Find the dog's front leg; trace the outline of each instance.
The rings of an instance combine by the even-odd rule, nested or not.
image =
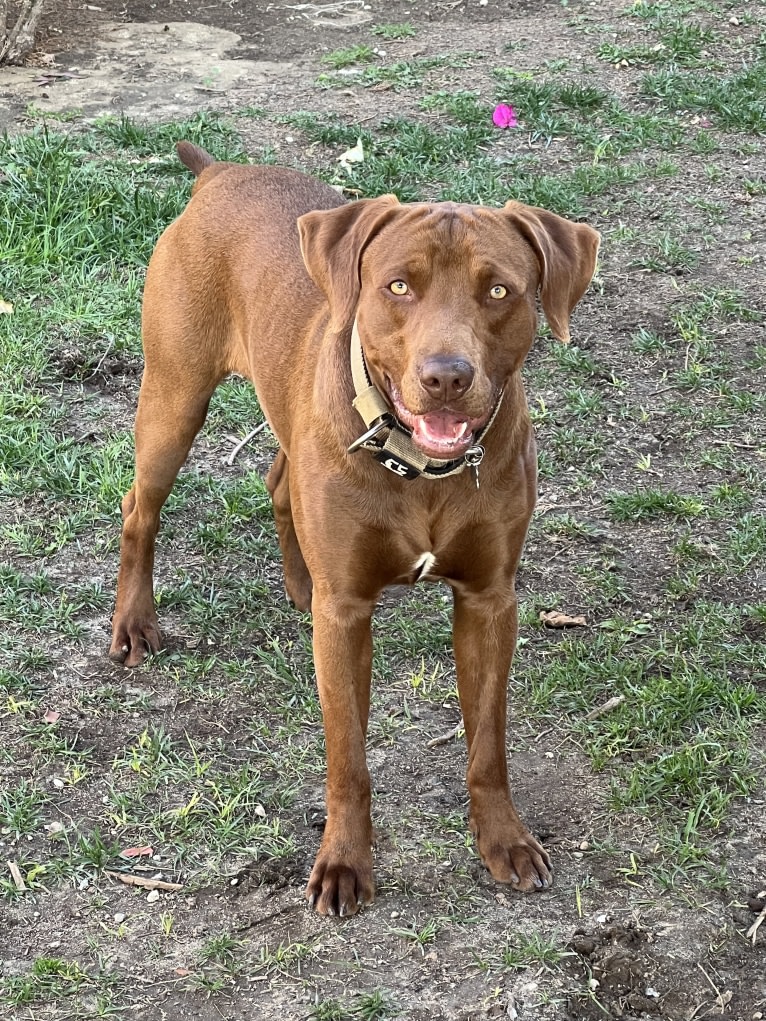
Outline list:
[[[467,776],[471,807],[471,825],[482,860],[495,879],[526,892],[544,888],[552,884],[550,860],[546,852],[521,822],[510,795],[506,756],[506,690],[517,634],[517,603],[512,588],[501,597],[496,589],[488,594],[455,589],[454,642],[459,693],[465,726],[469,757]]]
[[[372,829],[370,813],[370,783],[366,760],[365,744],[369,712],[372,654],[371,621],[374,603],[354,598],[343,598],[320,583],[314,589],[312,604],[315,664],[326,739],[327,771],[326,801],[327,819],[323,839],[308,883],[306,896],[320,914],[350,915],[375,898],[372,874]]]

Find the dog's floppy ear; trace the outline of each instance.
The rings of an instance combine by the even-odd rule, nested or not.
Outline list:
[[[511,201],[504,205],[504,213],[535,251],[540,265],[540,297],[544,313],[554,336],[566,344],[570,340],[569,317],[572,311],[585,292],[594,275],[600,239],[599,233],[586,224],[574,223],[546,210]]]
[[[309,212],[298,218],[301,251],[305,265],[312,279],[325,294],[329,302],[333,328],[337,333],[352,325],[361,290],[360,267],[362,254],[370,240],[396,214],[400,204],[394,195],[385,195],[375,199],[363,199],[332,209]]]

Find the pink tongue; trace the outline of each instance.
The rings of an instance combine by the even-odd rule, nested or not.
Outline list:
[[[416,435],[427,441],[450,441],[454,442],[464,437],[467,432],[467,421],[447,412],[436,412],[425,415],[417,416],[414,431]]]

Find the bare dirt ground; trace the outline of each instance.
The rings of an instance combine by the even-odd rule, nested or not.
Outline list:
[[[762,798],[721,835],[721,853],[740,882],[734,897],[710,888],[708,897],[692,904],[678,890],[660,894],[630,882],[633,850],[651,848],[652,820],[624,813],[617,822],[608,807],[606,787],[577,748],[514,718],[513,790],[528,825],[555,845],[558,885],[546,894],[520,900],[495,886],[456,835],[452,847],[432,856],[428,873],[405,852],[420,845],[439,820],[463,811],[465,754],[458,743],[426,750],[420,736],[442,733],[458,721],[438,712],[418,722],[418,739],[406,747],[380,740],[369,752],[376,780],[379,898],[375,907],[344,925],[312,916],[301,894],[316,842],[311,810],[293,811],[291,821],[301,853],[288,865],[248,867],[174,903],[174,938],[159,949],[152,939],[152,910],[147,906],[130,940],[111,944],[109,964],[133,986],[120,1016],[138,1020],[306,1018],[314,1003],[386,987],[407,1019],[466,1021],[494,1017],[533,1019],[730,1017],[734,1021],[755,1021],[766,1013],[766,974],[762,945],[752,948],[740,936],[753,919],[746,896],[766,881],[766,831]],[[109,113],[165,121],[206,109],[227,113],[258,106],[271,112],[334,111],[370,124],[415,101],[387,91],[321,90],[315,85],[322,54],[369,39],[369,24],[411,21],[418,35],[379,45],[402,59],[463,49],[499,56],[510,43],[526,43],[516,61],[520,68],[577,54],[583,24],[603,27],[624,8],[619,1],[576,5],[582,20],[576,29],[555,0],[524,3],[374,0],[323,20],[287,3],[192,0],[149,2],[50,0],[34,64],[0,71],[0,130],[23,131],[40,116],[89,120]],[[138,915],[133,891],[105,883],[99,888],[53,890],[41,915],[32,901],[0,910],[4,965],[21,972],[30,956],[85,953],[117,913]],[[261,971],[243,972],[222,994],[188,987],[188,963],[205,940],[223,929],[265,948],[312,946],[303,964],[289,958]],[[586,336],[611,344],[614,363],[630,329],[647,320],[626,265],[606,253],[601,291],[588,297],[580,328]],[[242,704],[201,706],[191,720],[166,680],[142,675],[126,684],[152,696],[151,717],[176,736],[227,731],[241,739]],[[541,931],[569,949],[560,965],[498,971],[482,965],[496,941],[515,942]],[[271,146],[280,161],[311,166],[312,154],[298,134],[266,121],[240,122],[245,146]],[[103,658],[109,620],[95,621],[100,646],[73,660],[82,684],[111,681],[124,687],[123,671]],[[139,381],[126,375],[101,388],[120,422],[130,416]],[[633,593],[651,600],[662,565],[652,563],[651,548],[631,561]],[[78,734],[105,764],[111,762],[122,736],[90,721]],[[543,590],[558,569],[542,567],[546,551],[539,540],[528,548],[526,584]],[[395,934],[396,928],[437,920],[437,936],[423,943]],[[68,1015],[54,1004],[8,1015],[14,1018],[62,1018]],[[673,280],[664,277],[652,298],[658,307],[673,296]],[[755,288],[763,264],[741,269],[743,285]],[[311,807],[322,808],[322,778],[317,775]],[[556,500],[555,485],[543,494],[543,503]],[[622,338],[612,331],[618,313]],[[203,444],[195,457],[212,457]],[[683,445],[682,435],[661,440]],[[720,272],[711,257],[706,272]]]

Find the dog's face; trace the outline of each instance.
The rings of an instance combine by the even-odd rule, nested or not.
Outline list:
[[[413,442],[430,457],[445,459],[461,456],[474,441],[474,434],[486,424],[509,377],[519,369],[533,341],[537,325],[536,298],[538,292],[553,332],[568,341],[568,316],[593,275],[599,236],[591,227],[572,223],[552,214],[511,202],[502,210],[448,203],[402,206],[389,196],[328,211],[307,214],[299,220],[303,256],[312,278],[327,294],[336,331],[345,331],[356,318],[366,360],[375,385],[387,395],[400,421],[412,430]]]
[[[373,381],[389,398],[399,419],[412,430],[413,440],[428,456],[445,459],[461,455],[472,443],[475,432],[486,424],[508,378],[518,370],[534,338],[539,267],[531,248],[491,210],[445,204],[411,207],[386,225],[370,242],[361,259],[361,291],[356,321]]]

